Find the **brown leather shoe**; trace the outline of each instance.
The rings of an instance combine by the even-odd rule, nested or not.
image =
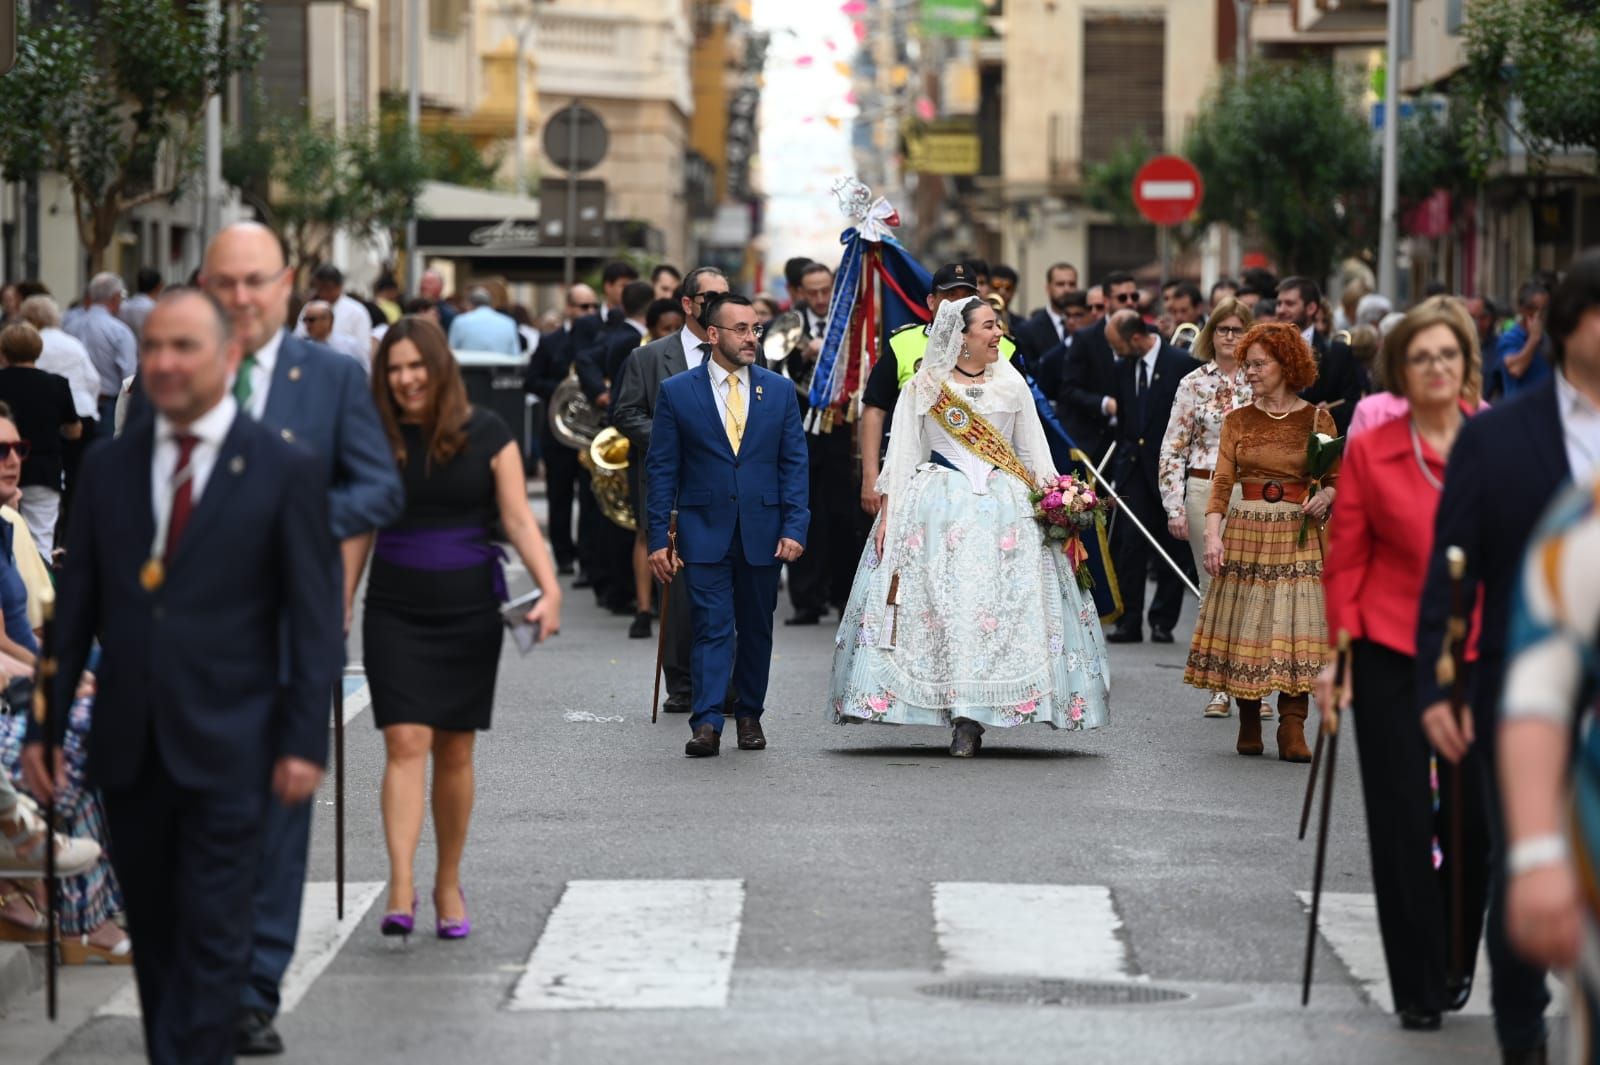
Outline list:
[[[687,757],[710,757],[717,756],[720,751],[720,735],[711,725],[703,725],[697,728],[692,739],[686,744],[685,753]]]
[[[1298,763],[1309,763],[1312,758],[1312,752],[1306,744],[1304,728],[1308,712],[1308,696],[1280,696],[1278,708],[1279,723],[1277,733],[1277,744],[1280,760]]]
[[[740,750],[764,750],[766,746],[766,740],[758,718],[752,717],[738,717],[735,719],[737,736],[737,745]]]

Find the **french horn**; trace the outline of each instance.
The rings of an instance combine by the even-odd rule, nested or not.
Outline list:
[[[1201,330],[1199,326],[1187,322],[1179,325],[1174,329],[1170,342],[1175,347],[1192,346]]]
[[[584,454],[603,428],[602,415],[588,400],[583,392],[574,366],[552,393],[549,405],[549,425],[553,436],[562,444]]]
[[[597,433],[587,447],[579,451],[579,463],[590,472],[592,492],[601,511],[608,520],[629,531],[637,530],[637,516],[630,497],[628,474],[630,463],[630,442],[622,432],[614,427],[605,427]]]

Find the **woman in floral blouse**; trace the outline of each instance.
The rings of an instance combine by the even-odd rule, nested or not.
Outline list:
[[[1239,341],[1254,322],[1250,309],[1235,299],[1220,301],[1197,337],[1190,353],[1204,365],[1188,374],[1178,385],[1158,462],[1159,488],[1171,535],[1190,542],[1203,597],[1212,578],[1204,566],[1205,520],[1223,420],[1230,411],[1249,404],[1254,396],[1237,355]],[[1213,691],[1203,713],[1205,717],[1229,717],[1229,696],[1225,691]],[[1270,717],[1270,707],[1262,706],[1263,717]]]

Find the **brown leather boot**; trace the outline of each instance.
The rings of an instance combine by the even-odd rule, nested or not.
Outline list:
[[[1291,762],[1307,763],[1311,761],[1312,754],[1305,741],[1304,728],[1309,706],[1309,697],[1305,695],[1292,696],[1281,693],[1278,702],[1278,710],[1280,721],[1277,732],[1277,744],[1280,760]]]
[[[1259,756],[1263,754],[1264,748],[1261,726],[1261,704],[1259,700],[1237,699],[1239,713],[1239,732],[1236,748],[1238,755]]]

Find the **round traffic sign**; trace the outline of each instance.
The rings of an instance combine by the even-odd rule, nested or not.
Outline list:
[[[1162,155],[1151,159],[1142,166],[1135,176],[1132,191],[1135,205],[1145,219],[1156,225],[1176,225],[1188,219],[1202,202],[1204,190],[1201,174],[1190,162],[1178,156]]]
[[[608,131],[599,115],[580,104],[573,103],[551,115],[545,126],[543,142],[546,153],[557,167],[579,173],[592,169],[602,161],[606,154],[609,143]]]

